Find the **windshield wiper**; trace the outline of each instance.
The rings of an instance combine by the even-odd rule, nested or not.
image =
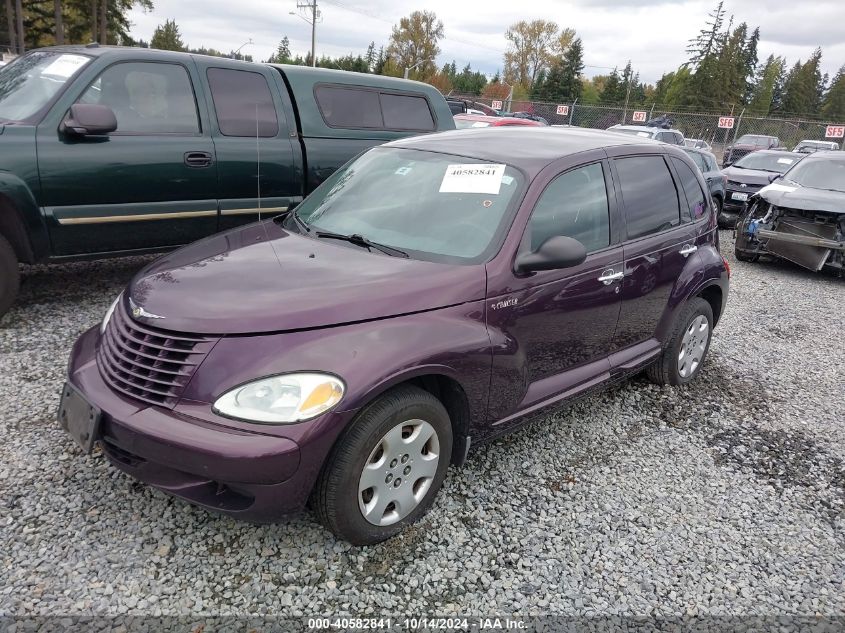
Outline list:
[[[346,235],[327,231],[323,231],[317,230],[316,237],[346,241],[355,245],[371,249],[375,249],[389,255],[407,258],[409,257],[408,253],[399,249],[372,241],[359,234]]]

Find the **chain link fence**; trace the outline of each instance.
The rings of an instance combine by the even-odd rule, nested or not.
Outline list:
[[[712,150],[721,164],[725,147],[744,134],[755,134],[778,137],[781,146],[791,150],[802,140],[825,140],[826,125],[841,125],[841,122],[811,120],[806,118],[785,118],[750,116],[742,112],[711,112],[687,111],[677,108],[667,110],[655,105],[643,108],[632,106],[584,105],[577,103],[551,103],[518,101],[503,104],[513,112],[527,112],[544,118],[552,125],[569,125],[597,129],[606,129],[617,124],[644,124],[644,121],[634,121],[634,112],[645,112],[645,121],[666,114],[673,123],[673,128],[680,130],[687,139],[702,139],[712,146]],[[492,106],[492,100],[473,96],[457,96],[453,94],[449,98],[460,98]],[[727,116],[734,116],[734,128],[719,128],[719,119]],[[841,147],[841,139],[827,139],[839,142]]]

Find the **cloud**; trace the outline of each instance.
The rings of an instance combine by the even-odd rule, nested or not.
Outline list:
[[[491,75],[501,68],[506,43],[504,32],[512,22],[540,18],[556,21],[561,27],[574,27],[584,43],[587,75],[606,74],[611,67],[622,67],[630,59],[643,80],[651,83],[686,60],[686,43],[697,34],[715,5],[715,0],[546,0],[541,4],[496,0],[478,3],[449,0],[428,0],[423,7],[436,13],[443,22],[446,37],[441,43],[440,65],[454,59],[460,68],[467,63]],[[131,13],[133,37],[149,40],[156,25],[175,18],[185,41],[193,47],[205,46],[230,51],[251,38],[254,43],[241,49],[259,59],[269,58],[283,36],[288,35],[293,52],[304,54],[310,50],[311,27],[296,15],[296,0],[244,0],[234,3],[217,0],[156,0],[154,12],[146,14],[137,9]],[[784,55],[790,65],[799,58],[806,59],[817,45],[823,46],[823,71],[833,74],[845,60],[845,3],[841,0],[816,0],[810,4],[787,0],[745,1],[727,0],[725,10],[735,15],[735,23],[744,22],[761,28],[760,59],[771,54]],[[332,56],[364,52],[372,40],[379,46],[387,44],[392,25],[421,5],[408,0],[317,0],[323,17],[317,26],[317,53]]]

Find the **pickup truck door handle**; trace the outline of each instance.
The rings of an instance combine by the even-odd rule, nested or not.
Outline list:
[[[693,253],[697,251],[697,245],[688,244],[683,246],[679,252],[682,256],[687,257]]]
[[[203,167],[207,167],[211,165],[213,161],[213,159],[211,152],[197,151],[192,151],[184,153],[184,161],[185,165],[196,168]]]
[[[624,276],[624,272],[615,272],[613,268],[603,271],[601,275],[598,279],[600,281],[605,285],[609,285],[618,280],[622,279]]]

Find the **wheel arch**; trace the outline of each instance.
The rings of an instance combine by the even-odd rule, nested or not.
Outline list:
[[[367,393],[357,399],[356,408],[363,408],[391,390],[407,385],[415,386],[431,394],[441,402],[449,415],[453,431],[453,447],[451,462],[457,465],[463,464],[469,445],[470,430],[473,426],[473,418],[478,416],[479,412],[473,412],[465,387],[458,378],[454,370],[444,365],[433,365],[415,368],[394,376],[370,389]]]
[[[33,263],[45,257],[49,251],[49,240],[44,220],[31,191],[23,181],[9,173],[0,173],[0,232],[11,244],[19,261],[26,263]]]

